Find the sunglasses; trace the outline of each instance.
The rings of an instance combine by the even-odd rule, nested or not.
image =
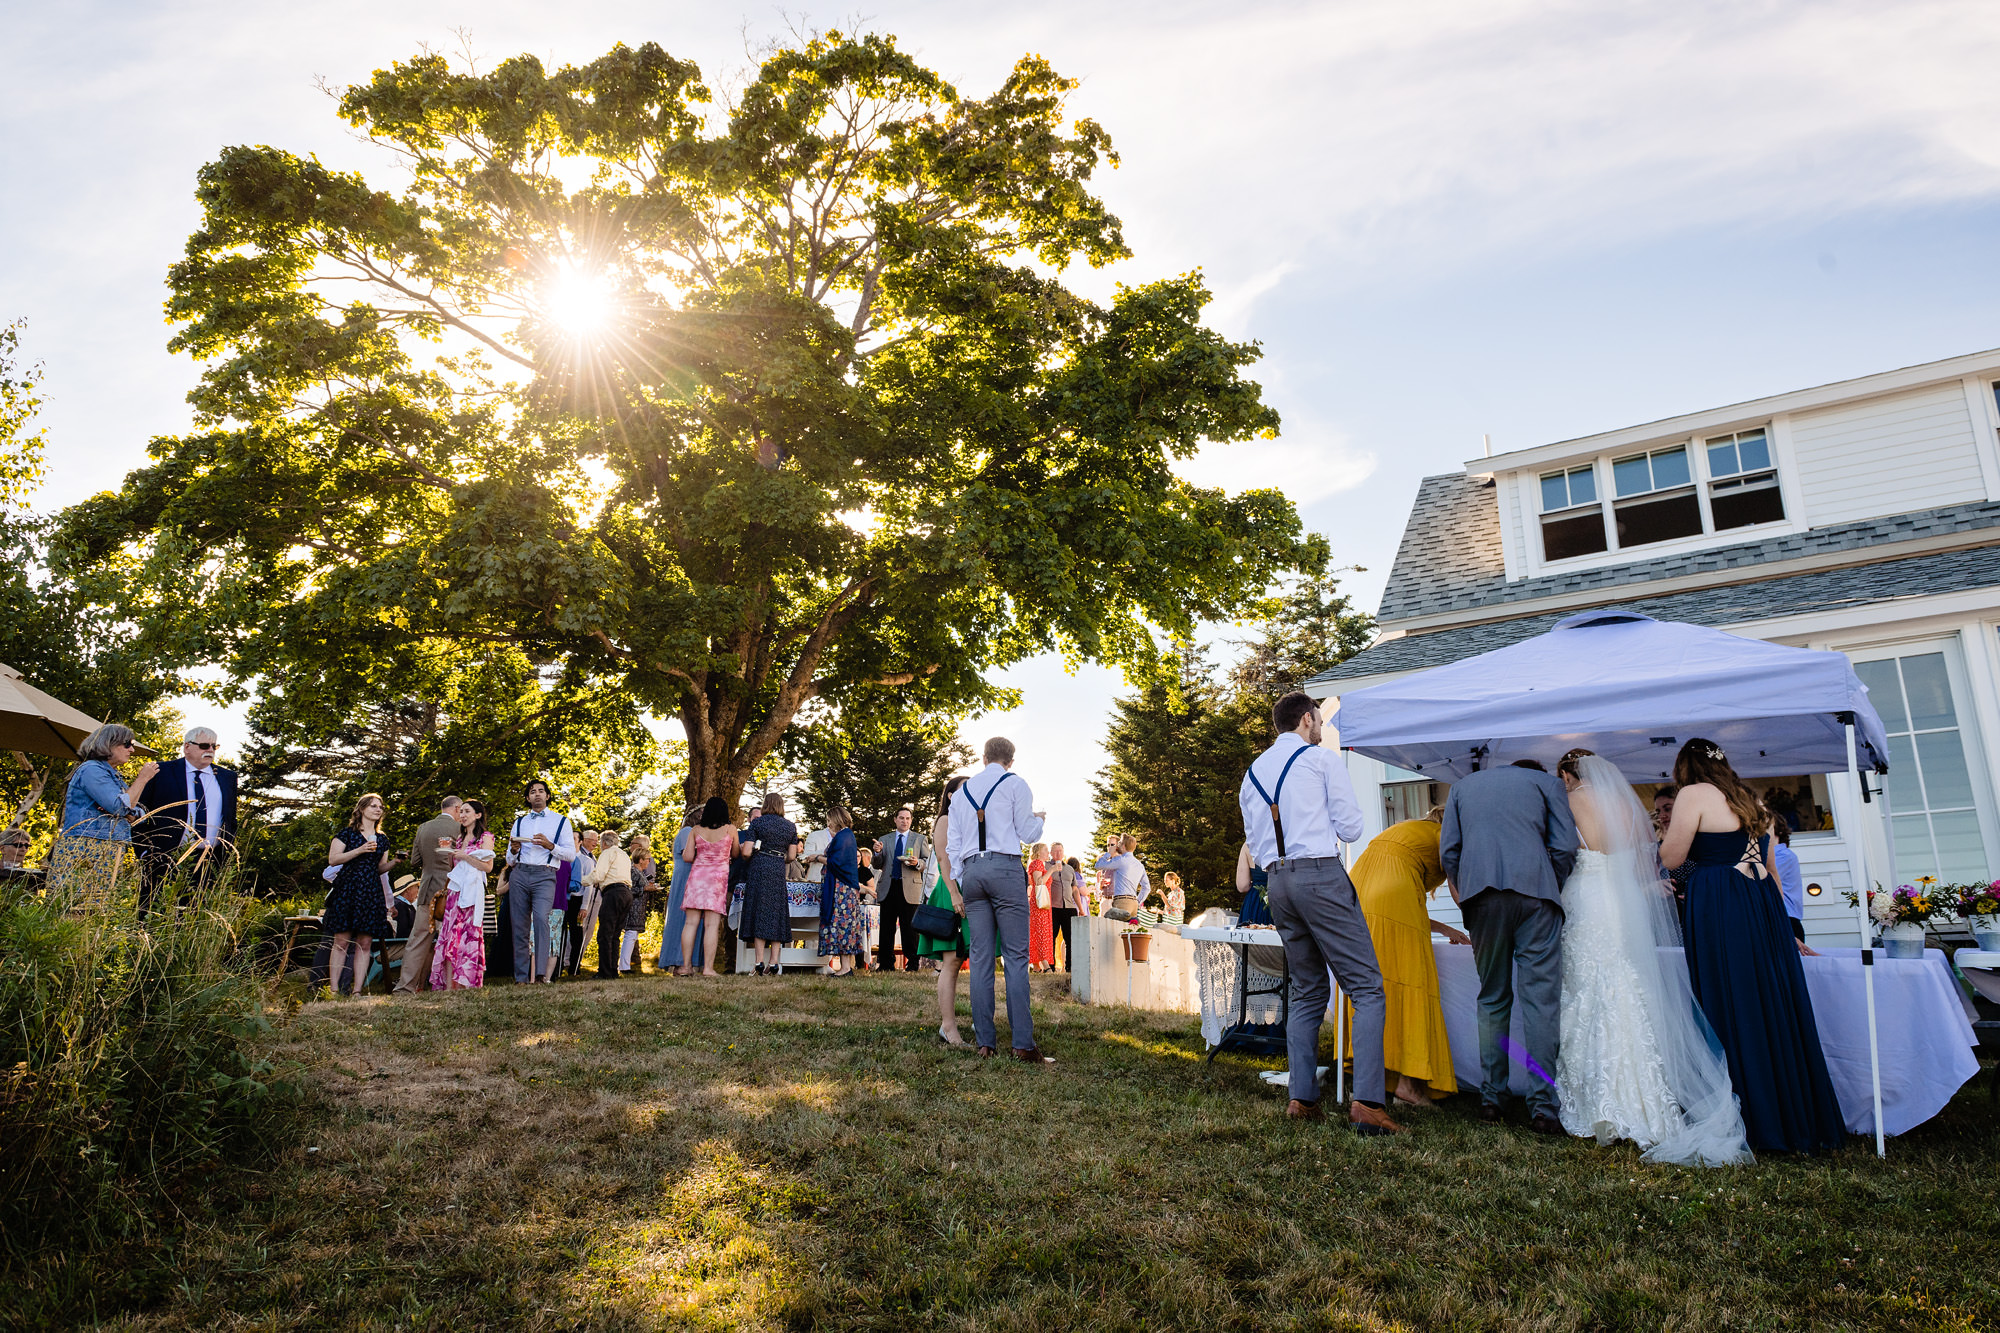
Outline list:
[[[195,748],[204,751],[215,751],[218,747],[218,743],[212,742],[185,742]]]

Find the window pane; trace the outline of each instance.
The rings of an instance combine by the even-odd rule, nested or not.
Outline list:
[[[1543,512],[1552,512],[1568,507],[1568,502],[1564,474],[1559,472],[1551,474],[1546,474],[1541,477],[1541,505]]]
[[[1709,443],[1707,447],[1708,465],[1712,476],[1723,477],[1734,475],[1742,469],[1738,466],[1736,445],[1733,439]]]
[[[1916,765],[1916,753],[1911,738],[1907,735],[1892,734],[1888,737],[1890,770],[1883,781],[1891,812],[1917,812],[1926,808]]]
[[[1948,882],[1960,883],[1989,879],[1985,850],[1976,812],[1966,810],[1933,815],[1931,820],[1936,849],[1939,877]]]
[[[1642,454],[1631,458],[1614,461],[1613,468],[1616,495],[1623,496],[1645,493],[1652,488],[1646,456]]]
[[[1691,484],[1692,479],[1689,459],[1685,447],[1653,453],[1651,457],[1651,467],[1654,487],[1660,489]]]
[[[1544,558],[1553,561],[1581,555],[1603,552],[1608,548],[1600,509],[1591,509],[1577,516],[1558,519],[1545,519],[1542,524]]]
[[[1942,653],[1931,653],[1901,658],[1904,685],[1907,693],[1913,729],[1957,726],[1944,659]]]
[[[1930,810],[1970,807],[1974,804],[1972,786],[1960,733],[1953,730],[1921,733],[1916,738],[1926,800]]]
[[[1881,718],[1887,731],[1894,732],[1909,729],[1895,660],[1891,659],[1860,662],[1853,664],[1856,673],[1869,692],[1870,700]]]
[[[1698,534],[1702,531],[1698,501],[1694,493],[1690,491],[1660,499],[1619,505],[1615,512],[1620,547],[1638,546]]]
[[[1760,470],[1771,466],[1768,440],[1763,431],[1745,433],[1738,441],[1738,450],[1743,471]]]
[[[1583,468],[1570,471],[1568,475],[1568,486],[1571,503],[1577,505],[1597,502],[1594,468]]]
[[[1782,521],[1784,517],[1782,494],[1774,481],[1759,484],[1719,486],[1711,493],[1711,513],[1715,529],[1724,530],[1761,523]]]
[[[1898,883],[1910,882],[1923,875],[1937,874],[1936,858],[1931,843],[1928,819],[1924,815],[1898,817],[1891,819],[1895,877]]]

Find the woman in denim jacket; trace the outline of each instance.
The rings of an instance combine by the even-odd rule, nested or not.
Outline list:
[[[108,906],[130,845],[132,824],[145,813],[140,799],[160,765],[152,760],[141,766],[128,787],[117,768],[131,760],[137,739],[129,727],[116,723],[103,725],[78,747],[80,762],[68,783],[61,830],[48,862],[47,891],[74,906],[97,908]]]

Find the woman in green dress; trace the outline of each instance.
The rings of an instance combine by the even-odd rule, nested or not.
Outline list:
[[[971,954],[963,906],[945,850],[948,831],[948,813],[952,795],[968,779],[956,776],[947,783],[940,802],[940,812],[931,825],[930,846],[933,859],[934,886],[927,899],[927,905],[955,912],[958,918],[957,940],[938,940],[919,935],[916,952],[920,958],[934,958],[938,963],[937,1000],[941,1021],[936,1034],[941,1043],[961,1049],[967,1046],[959,1031],[956,1009],[958,973],[961,961]]]

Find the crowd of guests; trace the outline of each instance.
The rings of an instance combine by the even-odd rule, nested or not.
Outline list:
[[[481,986],[490,974],[532,986],[581,972],[593,937],[597,978],[614,979],[638,969],[637,944],[651,916],[663,919],[656,970],[679,976],[716,976],[718,950],[740,940],[754,976],[777,976],[794,944],[796,904],[819,897],[814,966],[833,976],[892,969],[936,972],[942,1041],[963,1045],[956,1023],[957,979],[973,955],[963,902],[945,856],[952,800],[968,780],[959,776],[938,793],[939,814],[921,831],[907,805],[872,839],[858,834],[850,809],[832,806],[819,827],[803,832],[774,792],[744,821],[719,797],[689,807],[657,861],[648,835],[580,826],[553,805],[549,784],[531,780],[512,819],[493,822],[483,801],[449,794],[405,842],[388,831],[395,818],[381,793],[364,793],[351,804],[326,847],[319,978],[334,995],[358,995],[377,971],[395,972],[395,993]],[[142,919],[169,880],[183,898],[225,865],[237,833],[237,775],[215,764],[218,738],[208,727],[187,731],[181,758],[130,767],[139,743],[130,728],[112,723],[85,740],[68,788],[61,831],[49,860],[47,884],[81,909],[102,908],[135,872]],[[1021,852],[1027,899],[1026,971],[1069,969],[1076,917],[1101,910],[1131,920],[1148,908],[1175,922],[1186,914],[1179,876],[1169,873],[1156,893],[1133,835],[1112,836],[1088,868],[1060,842],[1034,841]],[[926,912],[933,922],[956,920],[956,934],[917,929]]]

